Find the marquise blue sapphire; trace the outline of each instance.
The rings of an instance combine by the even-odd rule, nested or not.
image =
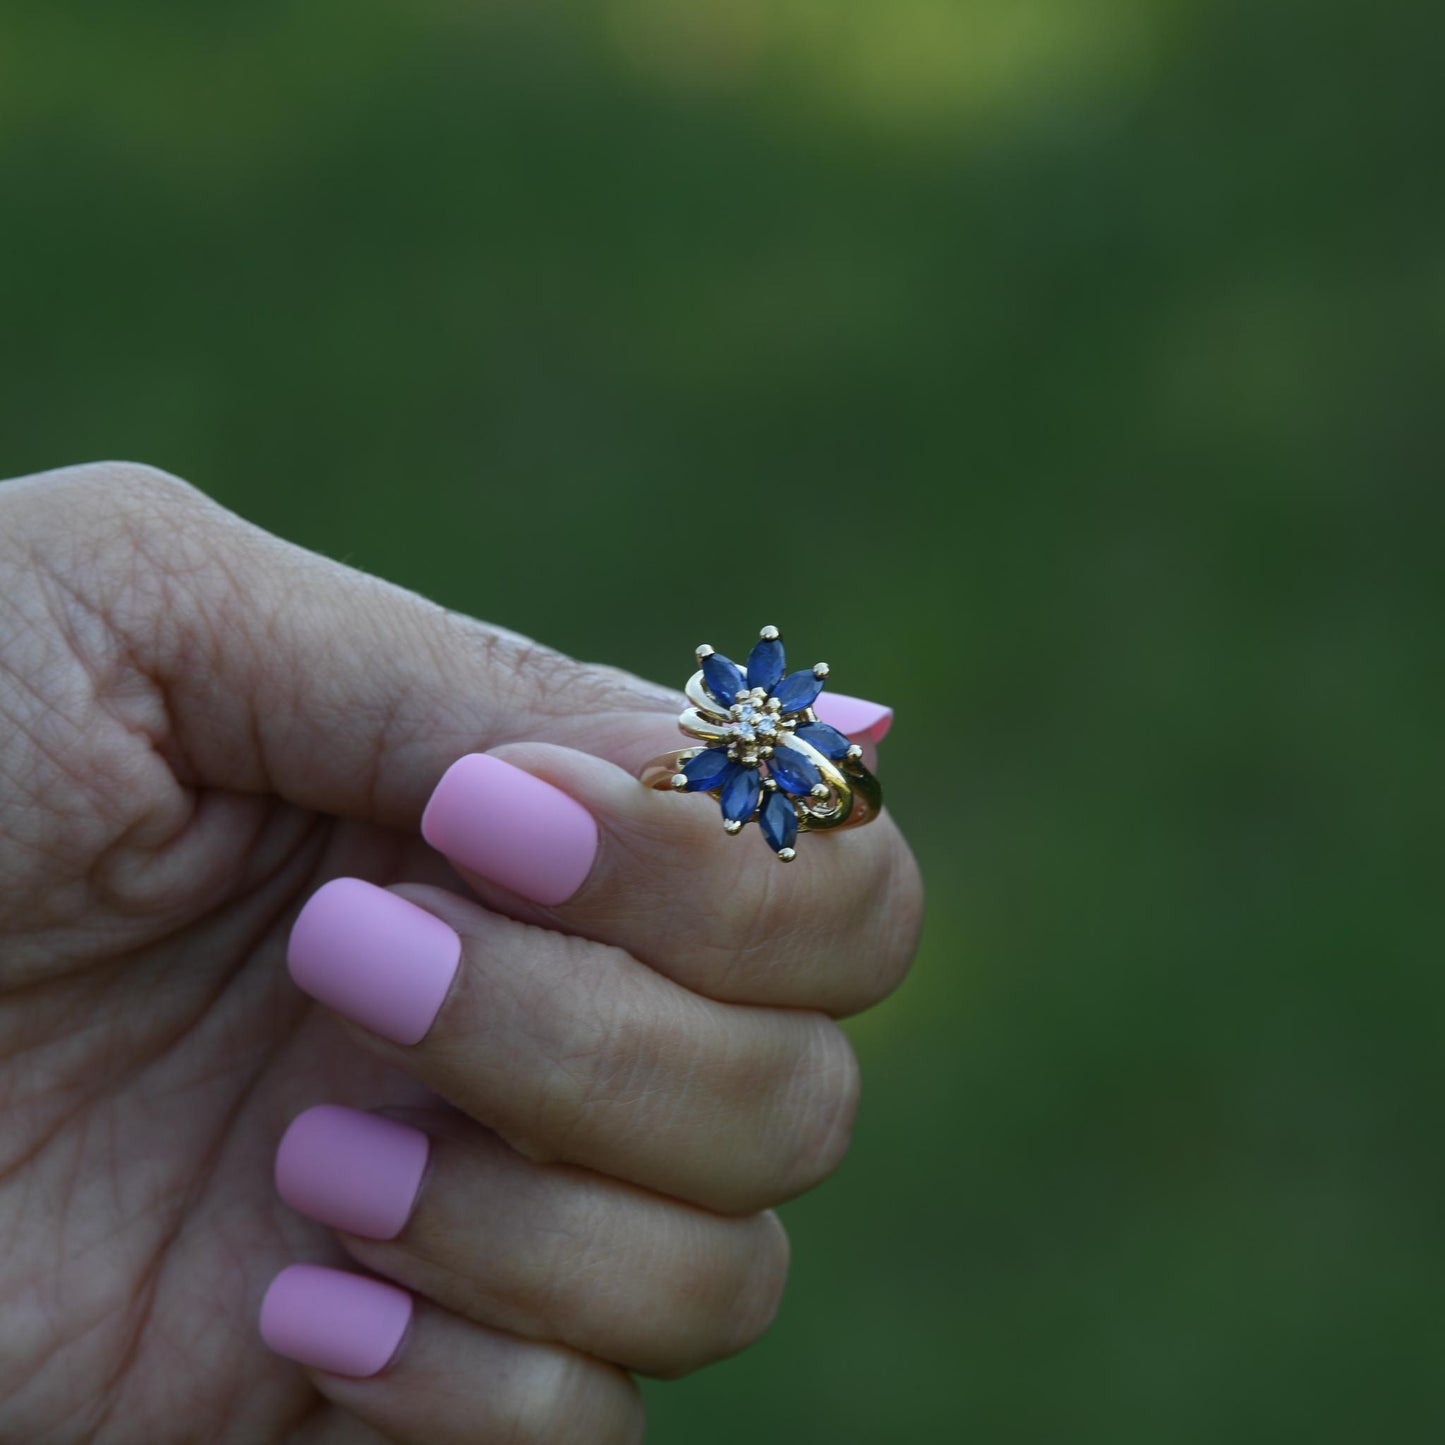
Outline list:
[[[749,688],[760,687],[770,693],[783,676],[786,664],[783,643],[778,639],[761,639],[750,651],[747,666],[747,684]]]
[[[776,780],[780,787],[790,793],[799,795],[808,793],[812,787],[822,781],[815,765],[799,750],[780,742],[769,759],[770,774]]]
[[[847,736],[828,725],[820,722],[802,724],[796,728],[796,736],[808,743],[831,760],[840,760],[845,756],[851,744]]]
[[[794,846],[798,831],[798,819],[794,804],[781,790],[768,793],[758,817],[759,826],[767,843],[777,853]]]
[[[756,769],[740,767],[737,773],[730,776],[723,788],[720,800],[722,814],[728,820],[744,823],[752,817],[757,805],[761,788],[761,779]]]
[[[703,658],[701,665],[706,686],[725,712],[733,705],[737,692],[744,690],[745,685],[742,672],[729,658],[715,652]]]
[[[679,768],[688,778],[687,791],[711,791],[726,784],[735,770],[740,770],[742,766],[729,758],[726,746],[706,748]]]
[[[798,712],[810,706],[823,689],[824,683],[810,670],[801,670],[788,675],[773,690],[772,694],[778,701],[784,714]]]

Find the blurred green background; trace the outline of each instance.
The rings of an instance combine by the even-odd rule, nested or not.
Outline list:
[[[594,0],[370,0],[85,6],[17,2],[0,11],[0,475],[114,455],[169,467],[272,530],[574,652],[679,683],[701,638],[738,650],[769,620],[851,691],[897,707],[882,772],[932,888],[925,948],[906,988],[850,1027],[866,1069],[855,1151],[833,1182],[784,1210],[796,1247],[792,1286],[774,1333],[741,1358],[649,1392],[654,1442],[1312,1442],[1438,1439],[1445,1422],[1445,988],[1439,968],[1445,273],[1443,7],[1292,0]]]

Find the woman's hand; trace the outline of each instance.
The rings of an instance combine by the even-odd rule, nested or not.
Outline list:
[[[628,1370],[674,1375],[742,1348],[769,1324],[785,1277],[786,1241],[770,1206],[820,1182],[844,1154],[858,1089],[854,1055],[830,1017],[867,1007],[899,982],[917,939],[921,896],[913,861],[890,821],[809,844],[791,868],[721,832],[714,809],[641,787],[634,772],[650,755],[677,745],[678,696],[617,671],[578,663],[270,537],[173,478],[139,466],[76,467],[0,485],[0,1226],[0,1439],[42,1442],[458,1441],[604,1445],[641,1438],[641,1409]],[[268,1298],[267,1337],[324,1369],[302,1369],[262,1347],[255,1322],[270,1281],[295,1260],[349,1271],[289,1270]],[[881,708],[834,718],[864,741]]]

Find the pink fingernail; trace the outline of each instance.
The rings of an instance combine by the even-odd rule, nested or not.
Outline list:
[[[488,754],[469,754],[451,765],[438,784],[424,812],[421,827],[426,841],[456,863],[541,905],[552,906],[565,902],[582,885],[592,867],[598,847],[598,831],[594,819],[581,804],[555,786]]]
[[[400,1233],[411,1212],[427,1161],[430,1139],[420,1130],[384,1117],[334,1105],[317,1105],[294,1118],[279,1144],[275,1161],[275,1183],[282,1198],[295,1210],[330,1227],[371,1239],[390,1240]]]
[[[883,705],[839,693],[823,692],[813,705],[819,720],[854,738],[866,738],[875,743],[879,743],[889,730],[893,720],[893,710]]]
[[[358,879],[341,877],[322,886],[305,905],[293,926],[288,946],[288,964],[292,978],[303,990],[349,1019],[398,1044],[414,1044],[424,1036],[441,1007],[461,959],[461,941],[456,932],[438,918],[395,894]]]
[[[411,1318],[414,1303],[408,1293],[383,1281],[321,1266],[298,1264],[283,1269],[271,1282],[261,1306],[259,1328],[264,1341],[274,1352],[306,1365],[341,1375],[366,1378],[379,1372],[396,1354]]]

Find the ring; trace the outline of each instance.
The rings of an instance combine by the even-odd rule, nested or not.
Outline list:
[[[677,720],[683,734],[704,744],[660,755],[642,767],[640,780],[650,788],[707,793],[719,802],[726,832],[736,836],[749,821],[756,821],[767,843],[781,861],[793,861],[798,832],[859,827],[876,817],[882,806],[881,784],[862,763],[863,750],[839,731],[818,720],[813,708],[830,670],[825,663],[789,674],[778,628],[766,626],[750,653],[744,670],[706,644],[696,650],[699,669],[683,689],[690,703]]]

